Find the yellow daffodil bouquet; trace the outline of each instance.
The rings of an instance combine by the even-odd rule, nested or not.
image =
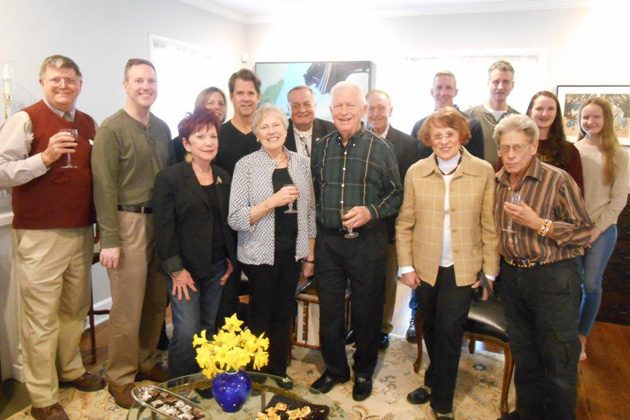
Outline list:
[[[194,335],[193,344],[197,352],[196,360],[201,368],[204,375],[210,379],[223,372],[235,372],[243,368],[253,361],[253,368],[257,370],[268,364],[268,353],[269,339],[264,337],[264,333],[257,337],[248,330],[243,331],[240,326],[244,323],[234,314],[229,318],[225,318],[226,323],[219,332],[212,337],[212,342],[206,339],[206,330],[201,331],[200,335]]]

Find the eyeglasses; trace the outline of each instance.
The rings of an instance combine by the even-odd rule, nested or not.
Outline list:
[[[431,136],[431,141],[436,142],[443,140],[441,139],[451,140],[457,136],[458,136],[458,132],[448,132],[444,134],[436,134]]]
[[[502,145],[497,148],[499,154],[507,155],[511,149],[516,155],[518,155],[522,154],[528,149],[526,148],[530,146],[529,144],[516,144],[512,146],[506,145]]]
[[[74,86],[78,84],[78,79],[67,78],[55,77],[56,78],[46,79],[54,86],[60,86],[63,81],[66,85],[70,86]]]
[[[342,109],[346,109],[348,111],[352,112],[358,108],[356,105],[352,104],[336,104],[332,106],[332,110],[338,112],[344,110]]]

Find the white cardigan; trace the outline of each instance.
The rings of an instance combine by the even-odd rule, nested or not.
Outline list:
[[[238,232],[237,257],[240,262],[251,265],[274,264],[275,248],[275,211],[270,212],[250,226],[250,215],[252,207],[259,204],[274,194],[272,182],[273,171],[277,168],[277,164],[262,148],[244,157],[237,162],[232,181],[228,219],[228,224]],[[288,150],[285,146],[284,150],[288,157],[288,172],[290,176],[300,193],[297,203],[297,213],[298,229],[296,248],[296,261],[309,255],[309,240],[316,237],[316,223],[314,199],[309,159]]]

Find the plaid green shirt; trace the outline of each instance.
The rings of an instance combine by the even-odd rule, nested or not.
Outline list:
[[[342,229],[342,224],[340,211],[342,207],[367,206],[373,221],[397,213],[402,201],[403,191],[393,146],[389,143],[368,130],[363,128],[348,141],[347,147],[343,147],[339,133],[335,131],[317,141],[313,149],[312,171],[316,203],[317,219],[325,228]]]

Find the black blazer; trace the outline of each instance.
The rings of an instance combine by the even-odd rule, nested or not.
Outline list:
[[[189,271],[194,280],[208,275],[212,264],[211,257],[213,230],[211,220],[212,212],[207,193],[202,189],[190,164],[182,162],[159,171],[155,181],[153,201],[155,240],[161,271],[167,273],[184,268]],[[213,175],[218,197],[224,239],[229,257],[233,265],[237,264],[235,235],[227,223],[231,179],[228,172],[212,163]]]
[[[389,141],[394,146],[397,163],[400,175],[401,182],[404,186],[404,181],[407,171],[411,165],[418,161],[418,150],[417,145],[418,141],[413,139],[412,137],[394,128],[390,125],[385,139]],[[395,237],[395,222],[398,215],[392,215],[383,219],[387,230],[389,242],[393,244]]]
[[[313,124],[313,128],[311,150],[311,152],[316,141],[325,136],[336,129],[333,123],[322,119],[315,118]],[[285,145],[290,151],[297,152],[297,148],[294,130],[293,123],[291,119],[289,119],[289,123]],[[312,158],[312,152],[311,155]]]

